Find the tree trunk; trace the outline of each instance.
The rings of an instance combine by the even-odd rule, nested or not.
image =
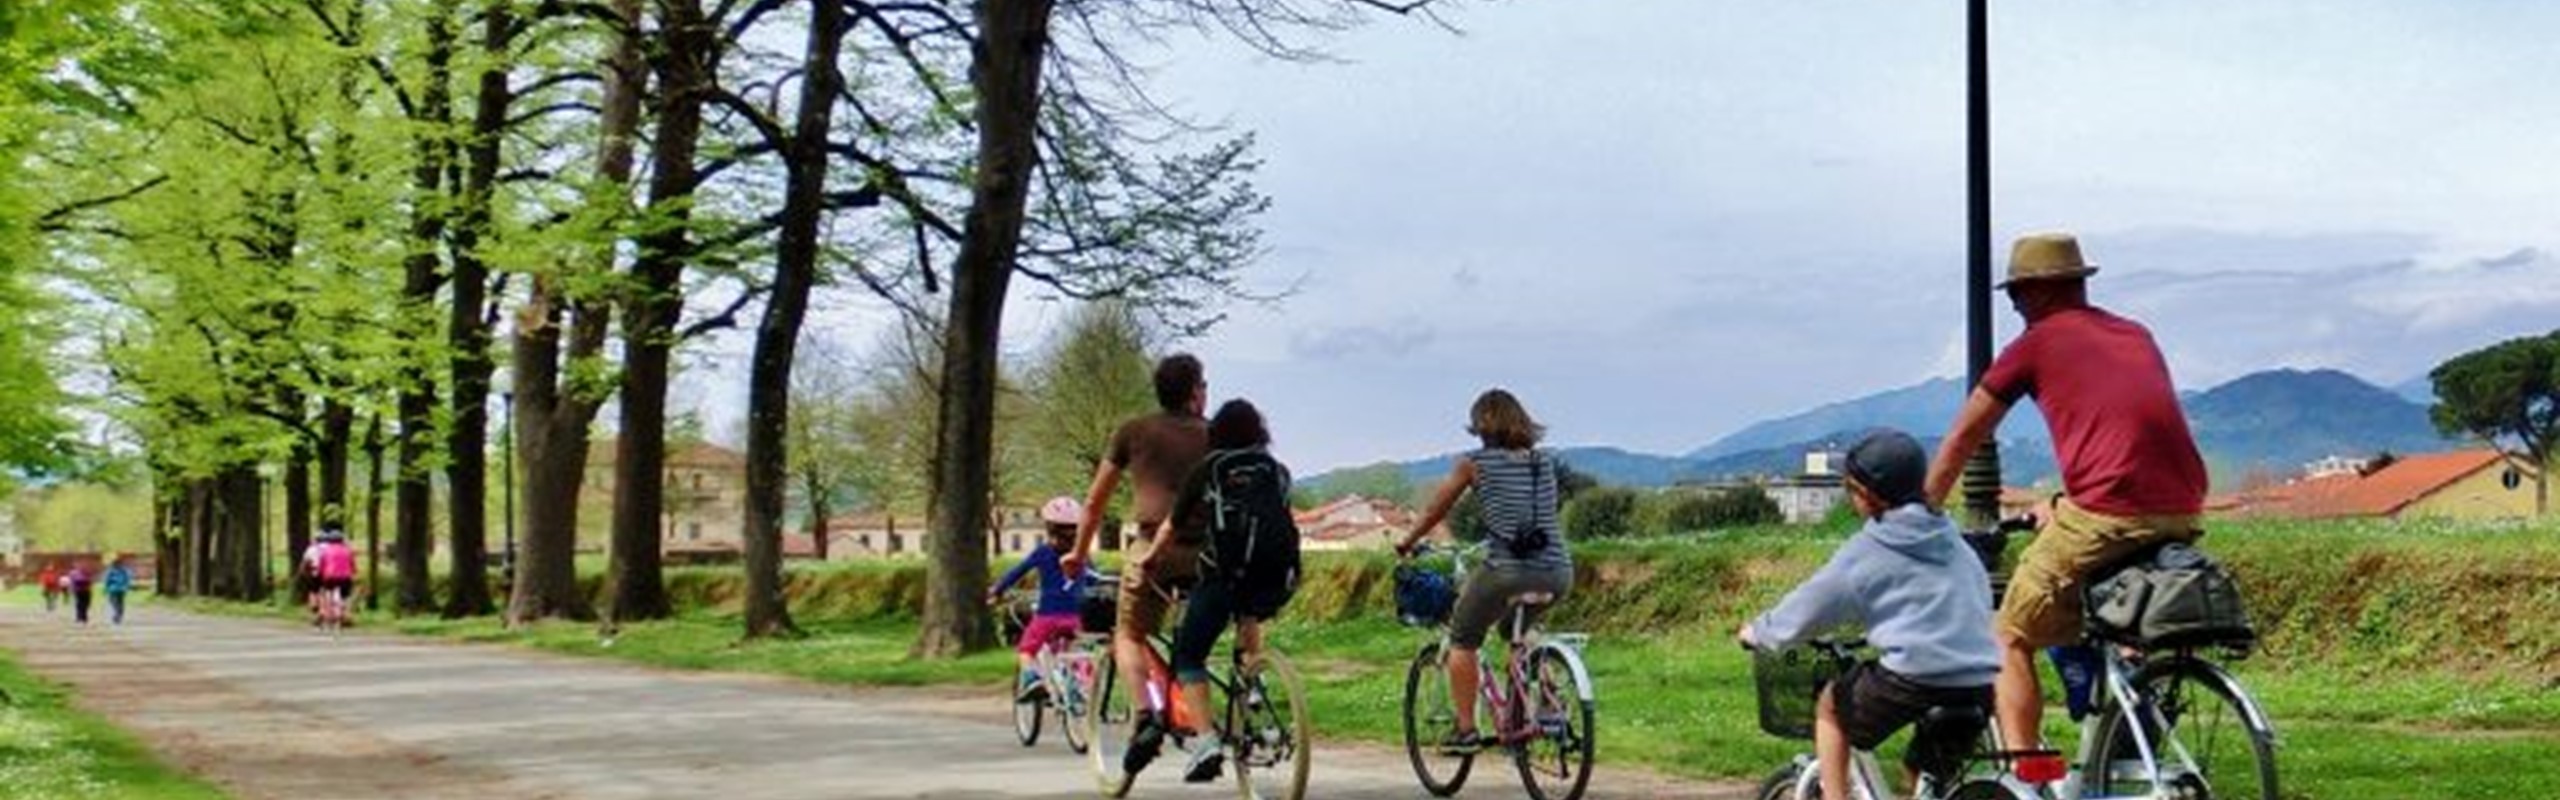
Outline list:
[[[322,527],[345,532],[351,513],[349,505],[349,475],[354,416],[352,408],[335,399],[324,400],[321,439],[318,446],[320,495],[319,520]]]
[[[492,0],[483,11],[483,55],[490,63],[480,71],[471,134],[464,149],[466,164],[457,224],[454,229],[449,324],[452,428],[448,433],[448,480],[450,586],[444,617],[457,618],[489,614],[495,610],[488,583],[487,510],[487,404],[493,367],[489,332],[485,320],[489,274],[483,248],[492,234],[492,204],[506,122],[512,102],[507,74],[515,21],[510,0]]]
[[[308,448],[297,444],[290,455],[283,476],[285,483],[285,563],[298,565],[300,556],[311,542],[312,509],[310,487],[311,464]],[[297,565],[284,576],[285,584],[298,596],[302,591],[300,570]]]
[[[944,659],[988,647],[994,639],[980,595],[989,578],[981,537],[989,506],[990,462],[1002,312],[1024,221],[1025,202],[1036,151],[1040,80],[1052,4],[1049,0],[979,3],[974,6],[981,33],[970,76],[977,95],[978,146],[971,204],[964,226],[964,241],[952,268],[952,293],[944,335],[943,389],[938,418],[935,500],[927,546],[931,559],[922,624],[914,655]]]
[[[817,561],[824,563],[830,558],[830,537],[829,517],[831,510],[826,482],[816,473],[806,473],[803,487],[811,517],[809,531],[812,538],[813,553]]]
[[[579,589],[575,569],[581,491],[588,459],[588,427],[603,400],[565,377],[579,362],[601,356],[609,324],[610,305],[572,295],[559,276],[538,275],[526,305],[519,311],[514,358],[518,458],[526,472],[516,580],[507,617],[517,623],[552,617],[587,619],[594,615],[588,599]],[[627,213],[640,107],[647,75],[636,33],[642,15],[638,0],[616,0],[612,7],[624,26],[607,58],[597,171],[615,215]],[[611,247],[598,251],[592,274],[610,274],[615,259]],[[563,314],[573,317],[566,365],[560,361]]]
[[[805,71],[794,129],[785,143],[786,193],[779,234],[774,282],[757,333],[751,368],[749,391],[744,560],[746,569],[745,636],[752,638],[798,632],[788,614],[782,565],[781,529],[788,483],[787,443],[791,377],[798,339],[817,277],[819,227],[823,216],[829,157],[825,147],[835,101],[842,81],[837,65],[846,13],[841,3],[814,3],[804,62]]]
[[[217,557],[220,563],[214,577],[213,596],[244,602],[260,602],[268,597],[261,555],[263,541],[262,484],[254,465],[236,465],[225,469],[218,480],[214,525],[219,531]]]
[[[399,426],[393,552],[398,578],[395,607],[400,613],[427,613],[435,608],[429,569],[432,523],[432,486],[427,464],[436,398],[423,356],[409,354],[397,400]],[[443,194],[450,149],[442,137],[442,127],[450,123],[450,67],[455,41],[449,9],[427,19],[427,72],[419,123],[426,131],[418,134],[413,182],[417,196],[431,200]],[[402,309],[414,335],[432,315],[441,278],[436,250],[446,231],[444,212],[432,201],[412,204],[410,253],[405,263]]]
[[[210,594],[210,556],[213,544],[211,481],[205,478],[191,478],[186,483],[184,549],[182,576],[186,579],[184,594],[192,596],[205,596]]]
[[[611,616],[617,622],[664,618],[673,612],[661,577],[666,401],[676,323],[682,308],[681,273],[691,252],[688,209],[697,183],[696,159],[716,37],[697,0],[665,0],[659,4],[663,42],[652,62],[661,84],[655,96],[656,122],[651,151],[650,208],[654,219],[638,240],[633,286],[625,309],[625,361],[621,393],[610,572]]]
[[[382,590],[379,575],[380,558],[381,504],[384,441],[380,416],[374,416],[365,444],[368,461],[366,493],[366,516],[365,533],[367,554],[364,599],[366,611],[378,611]]]

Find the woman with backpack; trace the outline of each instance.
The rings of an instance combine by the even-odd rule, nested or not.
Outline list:
[[[1171,537],[1176,530],[1206,531],[1207,543],[1200,555],[1199,580],[1189,597],[1183,622],[1174,639],[1171,660],[1184,713],[1178,716],[1190,720],[1211,720],[1209,654],[1231,620],[1237,629],[1237,651],[1256,654],[1262,647],[1262,624],[1274,618],[1294,595],[1300,568],[1300,541],[1288,500],[1291,482],[1287,468],[1268,453],[1270,437],[1261,414],[1252,404],[1239,398],[1223,404],[1207,424],[1210,452],[1188,477],[1160,537]],[[1223,764],[1219,748],[1212,744],[1195,749],[1185,775],[1187,783],[1215,780]]]
[[[1460,591],[1449,621],[1448,671],[1456,722],[1440,749],[1454,755],[1473,753],[1485,744],[1475,727],[1478,693],[1477,655],[1490,629],[1507,615],[1514,597],[1539,592],[1561,600],[1573,584],[1573,569],[1558,522],[1560,498],[1553,456],[1536,448],[1544,432],[1513,394],[1498,388],[1486,391],[1474,402],[1467,431],[1479,438],[1481,448],[1460,456],[1418,525],[1397,545],[1398,554],[1410,557],[1418,541],[1443,522],[1464,494],[1472,490],[1479,504],[1488,547],[1483,567],[1470,573]],[[1531,608],[1532,626],[1543,608]]]

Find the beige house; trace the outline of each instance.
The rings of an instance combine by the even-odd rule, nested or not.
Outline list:
[[[695,443],[670,450],[664,466],[665,497],[660,524],[661,547],[667,554],[715,559],[743,552],[744,457],[737,452],[711,443]],[[601,550],[609,539],[614,491],[615,440],[608,439],[591,443],[586,478],[581,494],[580,550]]]
[[[1301,535],[1301,549],[1307,551],[1391,550],[1419,519],[1419,514],[1391,502],[1354,495],[1349,495],[1311,509],[1296,512],[1294,518]],[[1446,540],[1448,534],[1444,526],[1432,532],[1433,538]]]
[[[2231,516],[2312,519],[2352,517],[2403,519],[2516,520],[2535,516],[2535,477],[2530,467],[2517,464],[2494,450],[2472,450],[2405,456],[2365,471],[2311,476],[2289,483],[2217,498],[2208,504],[2215,512]]]
[[[828,521],[829,560],[921,556],[930,521],[921,515],[865,513],[836,516]],[[998,508],[992,529],[991,555],[1000,557],[1024,555],[1038,545],[1045,534],[1045,527],[1037,517],[1036,509]],[[799,538],[807,539],[805,531]]]

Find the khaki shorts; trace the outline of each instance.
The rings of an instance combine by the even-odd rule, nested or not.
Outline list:
[[[1143,568],[1144,555],[1133,556],[1122,570],[1115,630],[1134,636],[1145,636],[1159,631],[1171,610],[1171,600],[1161,587],[1188,587],[1198,579],[1200,545],[1165,542],[1158,547],[1168,549],[1154,574]]]
[[[2087,511],[2064,499],[2058,500],[2034,539],[2022,553],[1994,622],[1997,634],[2026,646],[2043,647],[2077,644],[2082,634],[2083,590],[2088,573],[2155,545],[2169,541],[2192,542],[2201,535],[2195,515],[2155,515],[2120,517]]]

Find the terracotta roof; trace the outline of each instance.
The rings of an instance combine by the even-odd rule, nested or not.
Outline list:
[[[2388,517],[2468,476],[2502,464],[2505,458],[2497,451],[2478,449],[2406,456],[2381,469],[2364,475],[2344,474],[2307,479],[2242,494],[2236,506],[2244,513],[2302,518],[2363,517]]]

